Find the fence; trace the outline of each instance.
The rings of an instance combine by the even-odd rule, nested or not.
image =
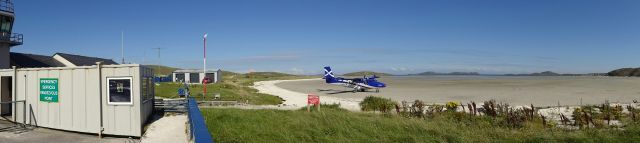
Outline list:
[[[172,77],[168,76],[169,77],[154,77],[154,82],[158,83],[163,82],[172,82]]]
[[[189,98],[188,101],[188,114],[190,126],[190,136],[194,141],[196,143],[213,143],[214,141],[206,125],[205,121],[199,108],[197,102],[194,98]]]

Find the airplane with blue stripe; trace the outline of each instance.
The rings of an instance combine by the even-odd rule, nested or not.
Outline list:
[[[375,89],[378,93],[380,88],[385,88],[386,84],[378,81],[375,79],[379,78],[378,76],[374,75],[370,77],[365,76],[362,78],[355,78],[347,79],[349,78],[336,77],[333,73],[333,72],[329,66],[325,67],[324,66],[325,73],[323,78],[325,79],[326,83],[334,85],[339,85],[344,86],[349,88],[353,88],[353,92],[364,92],[370,89]]]

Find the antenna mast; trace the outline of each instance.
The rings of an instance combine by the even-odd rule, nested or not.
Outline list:
[[[123,43],[124,39],[123,41],[124,37],[124,33],[125,32],[121,31],[121,52],[122,62],[120,63],[125,64],[124,49],[124,41]]]
[[[160,54],[162,49],[165,49],[163,48],[153,48],[151,49],[156,49],[157,50],[158,60],[158,65],[161,65],[161,61],[160,63],[161,59],[161,55]]]

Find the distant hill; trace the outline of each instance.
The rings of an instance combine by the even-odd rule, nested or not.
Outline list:
[[[157,76],[160,75],[169,75],[174,71],[178,69],[178,68],[171,67],[159,65],[144,65],[151,68],[152,70],[153,68],[153,74]]]
[[[534,73],[526,74],[503,74],[506,76],[602,76],[606,74],[601,73],[597,73],[579,74],[563,74],[557,73],[550,71],[547,71],[543,72]]]
[[[361,71],[357,72],[354,72],[343,74],[345,76],[367,76],[365,75],[369,76],[373,75],[382,76],[389,76],[393,75],[388,73],[384,73],[369,71]]]
[[[230,71],[222,70],[222,75],[225,76],[230,76],[241,75],[238,73],[232,72]]]
[[[177,68],[160,65],[144,65],[151,68],[154,70],[153,73],[154,75],[159,76],[166,76],[170,75],[176,70],[180,69],[181,68]],[[224,76],[228,76],[241,75],[239,74],[234,72],[222,70],[222,75]]]
[[[296,76],[294,75],[284,73],[274,72],[250,72],[252,73],[241,74],[245,76],[245,77],[260,78],[270,78],[279,77]]]
[[[640,77],[640,68],[623,68],[615,70],[607,73],[608,76],[619,76],[632,77],[630,76]]]
[[[562,75],[551,71],[543,71],[545,72],[535,73],[529,74],[532,76],[558,76]]]
[[[479,73],[475,72],[456,72],[444,73],[440,73],[431,71],[427,71],[429,72],[425,72],[416,74],[409,74],[412,75],[480,75]]]

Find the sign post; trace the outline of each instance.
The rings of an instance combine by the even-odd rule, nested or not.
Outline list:
[[[58,96],[59,88],[58,79],[56,78],[41,78],[40,81],[40,101],[47,102],[58,102]]]
[[[315,105],[318,111],[320,111],[320,100],[319,96],[315,95],[308,95],[308,102],[307,109],[309,113],[310,111],[311,105]]]

